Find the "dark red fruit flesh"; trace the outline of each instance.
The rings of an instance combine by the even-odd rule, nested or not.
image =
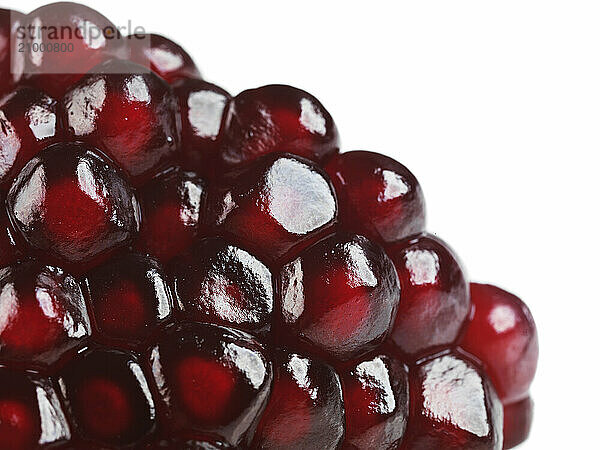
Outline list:
[[[127,254],[110,260],[106,264],[91,271],[86,278],[86,283],[94,325],[100,336],[95,336],[114,346],[137,349],[156,332],[159,326],[171,318],[173,308],[171,295],[165,274],[157,260],[141,255]]]
[[[52,98],[37,89],[26,87],[20,87],[2,99],[0,107],[0,183],[2,190],[7,190],[12,180],[29,160],[45,147],[56,142],[61,135],[57,106],[57,102]]]
[[[331,116],[317,99],[305,91],[286,85],[269,85],[254,89],[246,90],[234,97],[229,105],[224,122],[224,142],[220,157],[225,165],[235,165],[251,161],[263,155],[274,152],[289,152],[316,161],[321,161],[339,150],[339,141],[337,129]]]
[[[502,405],[490,383],[481,369],[471,362],[458,354],[445,354],[422,361],[410,371],[410,417],[402,450],[430,450],[434,449],[455,450],[501,450],[503,444],[502,429],[503,420]]]
[[[72,143],[60,143],[47,148],[27,163],[14,182],[7,197],[7,205],[12,224],[16,227],[26,242],[45,256],[51,255],[69,264],[91,264],[112,250],[129,242],[138,231],[140,220],[139,206],[132,189],[111,163],[87,145]]]
[[[0,270],[0,360],[13,366],[32,368],[46,367],[56,362],[62,357],[80,347],[91,332],[89,319],[83,295],[77,281],[70,275],[56,267],[42,266],[34,262],[22,262]]]
[[[82,440],[101,445],[119,447],[135,444],[152,431],[155,425],[155,408],[146,379],[136,359],[130,354],[113,350],[104,350],[96,349],[81,354],[63,370],[59,381],[69,414],[74,423],[76,432]]]
[[[158,344],[150,350],[150,363],[155,385],[155,394],[158,401],[158,410],[170,431],[174,433],[206,433],[217,436],[234,445],[241,445],[249,439],[269,396],[272,377],[272,367],[263,347],[256,340],[246,333],[229,328],[197,323],[172,327],[158,340]]]
[[[202,240],[183,256],[174,261],[171,272],[176,299],[183,319],[188,320],[226,325],[249,331],[260,331],[270,326],[273,307],[273,285],[272,274],[268,267],[248,252],[221,239],[213,239]]]
[[[196,79],[200,78],[200,73],[189,54],[180,46],[166,37],[156,34],[133,34],[127,37],[127,43],[129,51],[129,60],[148,68],[160,76],[166,81],[171,84],[180,79]]]
[[[14,450],[26,450],[64,443],[70,438],[70,430],[56,393],[50,381],[46,379],[15,372],[2,368],[0,372],[0,448]]]
[[[219,185],[214,187],[209,205],[209,223],[213,225],[216,232],[228,235],[263,258],[269,260],[276,260],[299,244],[306,245],[314,240],[318,233],[333,225],[337,215],[337,205],[334,191],[325,172],[310,161],[288,154],[274,154],[262,158],[243,170],[231,172]]]
[[[21,78],[23,69],[23,55],[13,50],[16,39],[11,39],[11,33],[15,33],[23,23],[24,15],[17,11],[0,8],[0,97],[8,93]],[[18,57],[20,64],[16,63]]]
[[[251,449],[306,449],[318,443],[320,449],[338,449],[344,437],[344,407],[339,377],[331,367],[317,360],[281,350],[275,357],[276,366],[271,396],[258,427]]]
[[[532,316],[526,305],[517,297],[497,287],[490,285],[470,283],[472,309],[470,319],[460,346],[482,362],[496,389],[501,400],[505,403],[515,402],[526,397],[535,374],[539,351],[536,327]]]
[[[205,183],[198,175],[175,168],[162,174],[148,183],[138,192],[144,215],[139,236],[136,242],[135,247],[138,251],[149,254],[158,258],[165,263],[191,246],[203,229],[202,221],[204,220],[203,213],[205,209],[206,191]]]
[[[335,187],[339,202],[340,220],[345,229],[364,235],[379,242],[386,243],[392,242],[425,231],[425,201],[420,185],[412,173],[403,165],[388,157],[377,153],[362,151],[353,151],[333,156],[326,165],[326,169]]]
[[[431,235],[425,235],[393,244],[386,249],[395,264],[402,289],[402,295],[395,322],[391,334],[391,341],[405,354],[413,358],[422,353],[451,346],[457,339],[470,310],[468,287],[461,265],[452,251],[443,241]]]
[[[341,360],[356,358],[374,349],[384,340],[394,319],[400,295],[398,279],[392,262],[378,245],[361,236],[342,233],[337,233],[304,250],[297,258],[282,268],[280,278],[281,298],[279,304],[277,334],[292,347],[301,346],[330,358]]]
[[[156,174],[178,152],[179,140],[177,102],[169,85],[154,73],[149,72],[141,66],[127,61],[111,60],[97,67],[67,91],[61,103],[64,113],[64,123],[73,139],[82,140],[100,149],[112,158],[131,178],[135,184],[140,184]]]
[[[70,2],[58,2],[42,6],[30,13],[24,18],[25,42],[25,75],[29,82],[58,98],[85,74],[104,61],[123,52],[124,42],[116,26],[100,13],[84,5]],[[44,49],[57,47],[57,51],[39,51],[42,45]]]
[[[409,418],[409,389],[407,368],[400,362],[386,355],[378,355],[359,362],[341,372],[346,420],[346,433],[342,448],[350,450],[376,449],[389,450],[397,449],[402,441]]]
[[[202,80],[194,79],[183,79],[173,85],[174,92],[178,100],[182,125],[181,141],[183,157],[189,166],[203,175],[213,178],[221,175],[221,170],[216,166],[218,153],[222,142],[222,136],[220,132],[223,115],[226,107],[231,97],[226,91],[215,85]]]
[[[529,397],[514,403],[504,405],[504,449],[510,449],[515,447],[523,442],[528,438],[533,420],[533,402],[530,397]]]

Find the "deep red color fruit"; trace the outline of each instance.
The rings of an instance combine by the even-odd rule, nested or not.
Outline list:
[[[203,214],[205,203],[205,183],[198,175],[175,168],[164,173],[145,185],[138,193],[144,215],[141,230],[135,246],[138,251],[147,253],[158,258],[165,263],[191,246],[203,228],[201,223],[204,219]]]
[[[502,450],[502,425],[503,421],[502,406],[491,384],[481,370],[471,362],[458,354],[445,354],[422,361],[410,371],[410,418],[402,450],[429,450],[433,449],[456,450]]]
[[[148,68],[160,76],[166,81],[171,84],[177,80],[191,78],[195,79],[200,78],[200,73],[189,54],[180,46],[166,37],[156,34],[134,34],[127,37],[127,43],[129,51],[129,60]]]
[[[327,164],[326,169],[335,187],[339,204],[340,220],[344,228],[383,243],[396,241],[424,231],[425,225],[425,202],[421,188],[416,178],[405,166],[386,156],[376,153],[364,151],[354,151],[333,156]]]
[[[471,296],[472,306],[471,317],[460,346],[481,361],[494,384],[500,398],[505,403],[511,403],[525,398],[536,371],[539,349],[536,327],[532,316],[526,305],[517,297],[495,286],[471,283]]]
[[[20,87],[4,98],[0,107],[0,184],[3,189],[8,189],[12,180],[29,160],[45,147],[57,141],[61,134],[56,101],[39,90],[28,87]]]
[[[246,251],[221,239],[206,239],[196,245],[182,257],[174,261],[172,272],[174,291],[183,320],[222,324],[249,331],[260,331],[270,326],[273,307],[273,284],[271,272],[262,262]]]
[[[70,431],[58,398],[50,381],[46,379],[9,371],[3,368],[0,372],[0,449],[27,450],[45,445],[59,444],[70,438]]]
[[[522,443],[528,438],[533,420],[533,402],[530,397],[527,397],[519,402],[504,405],[504,449],[510,449]]]
[[[409,388],[407,368],[400,362],[386,355],[378,355],[359,362],[341,372],[342,383],[344,395],[344,404],[346,412],[346,431],[343,449],[354,450],[370,449],[393,450],[398,448],[403,438],[409,418]]]
[[[11,41],[11,33],[16,33],[20,27],[25,16],[20,12],[12,10],[0,8],[0,97],[9,92],[20,79],[23,69],[22,64],[16,63],[18,57],[22,62],[23,55],[13,50],[16,39]]]
[[[155,423],[155,414],[154,405],[147,382],[140,366],[133,355],[119,351],[96,349],[81,354],[63,370],[59,382],[67,407],[68,412],[74,423],[76,432],[82,440],[109,446],[124,446],[136,443],[154,429]]]
[[[319,361],[293,353],[281,351],[275,355],[276,368],[272,392],[266,409],[260,422],[251,448],[256,450],[281,449],[298,450],[312,448],[318,443],[320,449],[338,449],[344,437],[344,407],[339,377],[331,367]]]
[[[221,126],[224,111],[231,97],[226,91],[215,85],[202,80],[194,79],[184,79],[177,82],[172,86],[179,103],[182,126],[182,151],[187,164],[202,174],[211,178],[215,178],[222,173],[216,165],[218,153],[222,141]]]
[[[234,171],[224,178],[220,185],[213,188],[209,204],[209,223],[216,227],[216,232],[231,236],[260,256],[267,260],[276,260],[280,258],[293,247],[300,244],[306,245],[314,240],[317,234],[333,224],[337,215],[336,198],[330,182],[324,171],[308,160],[288,154],[274,154],[262,158],[246,168],[239,171]]]
[[[173,310],[171,295],[163,269],[157,261],[146,256],[131,254],[127,254],[110,260],[106,264],[91,271],[86,278],[86,282],[94,325],[101,337],[113,346],[136,349],[155,333],[160,325],[169,319]]]
[[[144,447],[145,450],[217,450],[234,449],[230,445],[213,439],[203,437],[202,440],[195,439],[177,438],[169,440],[161,439],[151,443]]]
[[[224,147],[220,155],[224,164],[233,165],[251,161],[263,155],[274,152],[289,152],[316,161],[321,161],[328,156],[337,152],[339,148],[339,139],[337,129],[331,115],[315,97],[305,91],[286,85],[268,85],[262,87],[241,92],[230,102],[224,121]]]
[[[0,207],[0,267],[5,267],[16,261],[19,253],[15,243],[13,232],[11,229],[7,213],[5,208]],[[0,198],[0,205],[4,205],[4,201]]]
[[[129,184],[125,182],[117,170],[108,160],[96,153],[87,145],[72,143],[60,143],[47,148],[27,163],[14,182],[7,197],[7,207],[12,223],[20,232],[25,241],[44,255],[52,255],[73,265],[90,264],[97,261],[108,252],[129,242],[138,230],[140,219],[139,205]]]
[[[67,92],[62,101],[65,125],[74,139],[84,140],[108,154],[138,185],[158,172],[176,154],[179,144],[177,102],[169,85],[157,75],[146,70],[141,66],[127,61],[111,60],[95,68]]]
[[[425,235],[399,242],[388,247],[387,251],[396,266],[402,290],[402,296],[390,340],[405,354],[414,357],[428,350],[447,347],[455,342],[469,313],[470,307],[468,288],[461,265],[452,251],[443,241],[431,235]]]
[[[232,329],[213,325],[196,323],[173,327],[164,334],[150,353],[150,363],[156,388],[155,392],[160,412],[172,432],[179,433],[184,432],[209,433],[237,446],[251,438],[251,432],[268,399],[272,377],[272,368],[262,346],[248,334]]]
[[[0,270],[0,358],[3,363],[29,367],[42,367],[51,365],[67,353],[81,346],[90,333],[90,324],[83,295],[77,281],[71,276],[58,268],[40,265],[33,262],[23,262]]]
[[[116,26],[100,13],[84,5],[70,2],[59,2],[42,6],[28,14],[24,20],[25,32],[25,74],[30,82],[57,98],[61,97],[66,90],[80,79],[83,75],[108,58],[120,54],[124,46],[124,42]],[[51,47],[53,51],[42,51],[38,49]]]
[[[400,295],[398,279],[392,262],[378,245],[361,236],[337,233],[304,250],[298,258],[282,267],[280,279],[281,294],[277,333],[293,347],[300,345],[318,353],[340,360],[356,358],[378,346],[386,336],[394,319]]]

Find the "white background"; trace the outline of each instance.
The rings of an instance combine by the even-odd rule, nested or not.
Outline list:
[[[192,54],[205,77],[234,93],[269,83],[288,83],[312,92],[327,107],[337,122],[345,150],[366,149],[389,154],[408,166],[420,180],[428,201],[429,228],[456,248],[473,280],[495,283],[520,295],[530,306],[538,324],[541,346],[540,362],[532,393],[537,405],[533,433],[522,449],[592,448],[591,436],[597,434],[599,313],[600,187],[598,164],[600,147],[600,3],[591,1],[446,1],[393,2],[259,1],[139,1],[105,0],[87,2],[121,26],[131,22],[173,38]],[[3,0],[3,6],[27,11],[46,2]]]

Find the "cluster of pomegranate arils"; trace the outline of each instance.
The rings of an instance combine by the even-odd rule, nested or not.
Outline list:
[[[468,283],[456,255],[442,240],[425,232],[425,203],[419,183],[407,168],[385,155],[364,151],[340,152],[337,128],[324,106],[309,93],[286,85],[269,85],[230,96],[224,89],[203,80],[188,53],[171,41],[159,35],[50,36],[53,25],[116,30],[106,18],[90,8],[72,3],[56,3],[39,8],[27,15],[0,9],[0,194],[3,199],[0,220],[0,449],[58,448],[75,449],[137,448],[144,449],[497,449],[514,447],[527,437],[533,413],[529,389],[536,368],[538,349],[536,330],[529,310],[517,297],[491,285]],[[19,33],[34,28],[43,34]]]

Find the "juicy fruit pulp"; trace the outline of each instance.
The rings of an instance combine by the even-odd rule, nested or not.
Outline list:
[[[73,53],[13,54],[10,45],[0,45],[0,238],[0,449],[62,448],[67,449],[393,449],[412,450],[447,449],[499,450],[517,445],[527,437],[533,416],[529,392],[538,356],[537,334],[530,311],[517,297],[491,285],[470,284],[455,253],[440,239],[425,232],[425,198],[416,177],[405,167],[387,156],[365,151],[340,152],[338,132],[331,115],[313,95],[286,85],[267,85],[232,95],[202,78],[191,57],[177,43],[157,34],[123,36],[109,31],[95,38],[77,35],[57,38],[58,44],[72,45]],[[54,44],[48,25],[111,29],[114,25],[102,15],[80,4],[60,3],[41,7],[27,15],[0,9],[0,43],[10,43],[19,24],[45,26],[38,43]]]

